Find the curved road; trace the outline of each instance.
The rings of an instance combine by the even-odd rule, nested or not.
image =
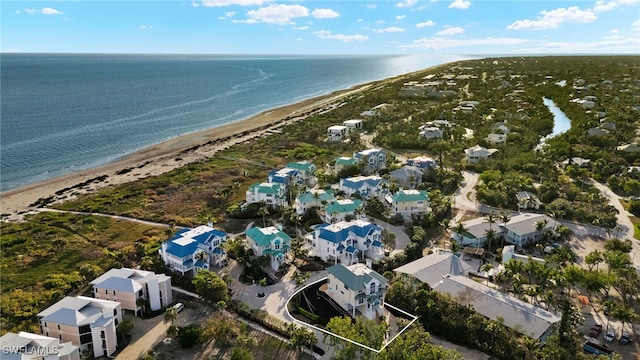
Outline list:
[[[475,194],[475,187],[477,183],[479,178],[479,174],[467,171],[463,171],[463,175],[464,181],[459,189],[454,192],[452,207],[460,210],[464,210],[477,211],[477,208]]]

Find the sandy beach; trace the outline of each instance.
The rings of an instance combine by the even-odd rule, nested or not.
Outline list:
[[[290,123],[302,120],[317,112],[326,110],[341,99],[367,89],[378,82],[371,82],[281,107],[268,110],[247,119],[218,127],[178,137],[133,153],[106,165],[64,175],[41,182],[8,191],[0,194],[0,211],[5,221],[19,221],[24,214],[38,207],[34,204],[41,199],[49,199],[54,203],[66,200],[80,194],[93,192],[98,189],[161,174],[195,161],[210,157],[217,152],[230,146],[262,135]]]

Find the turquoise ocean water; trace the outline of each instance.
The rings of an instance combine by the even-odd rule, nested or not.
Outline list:
[[[247,118],[262,111],[370,81],[377,80],[464,58],[459,56],[272,56],[188,55],[110,55],[88,54],[0,54],[0,191],[5,191],[68,173],[102,165],[138,150],[178,136]]]

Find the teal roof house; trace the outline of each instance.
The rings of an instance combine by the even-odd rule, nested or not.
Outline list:
[[[327,290],[325,291],[336,303],[354,317],[361,315],[369,319],[373,319],[383,315],[384,297],[386,292],[388,280],[362,263],[358,263],[348,266],[340,264],[327,268],[328,275],[327,280]]]
[[[310,189],[299,195],[296,199],[294,203],[294,208],[296,209],[296,213],[300,215],[304,214],[307,210],[313,207],[318,208],[322,208],[324,205],[336,200],[332,190],[316,189]]]
[[[429,210],[429,197],[426,190],[400,190],[392,197],[391,208],[394,213],[399,213],[406,219],[410,219],[413,214],[426,214]]]
[[[334,200],[326,204],[321,215],[322,220],[327,223],[333,223],[342,221],[346,221],[346,216],[353,216],[354,219],[361,218],[366,218],[364,215],[364,211],[363,202],[358,199],[341,199],[337,200]]]
[[[312,163],[308,161],[304,160],[305,161],[292,162],[286,165],[287,168],[291,168],[297,170],[303,179],[305,184],[309,186],[314,186],[317,182],[316,172],[317,170],[316,166]]]
[[[269,207],[274,208],[287,205],[286,192],[286,187],[282,184],[270,182],[264,182],[262,183],[256,183],[250,186],[246,193],[246,204],[258,203],[259,202],[264,201]]]
[[[291,238],[285,233],[279,229],[273,226],[264,228],[255,227],[248,229],[245,233],[248,244],[253,249],[255,256],[261,256],[265,255],[271,258],[271,266],[273,270],[277,270],[284,263],[291,248]]]

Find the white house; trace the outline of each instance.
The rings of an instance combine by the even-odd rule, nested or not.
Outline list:
[[[549,230],[553,230],[555,221],[547,215],[528,213],[522,213],[512,217],[506,225],[497,220],[495,224],[489,224],[486,218],[482,217],[469,220],[462,223],[465,229],[464,234],[459,234],[453,229],[453,237],[461,246],[465,246],[469,245],[477,247],[484,247],[486,240],[486,234],[489,229],[495,231],[495,238],[504,237],[505,242],[520,247],[526,243],[531,242],[537,242],[541,240],[545,231]],[[541,229],[537,229],[540,223]]]
[[[384,246],[382,242],[382,228],[369,222],[358,219],[347,222],[343,221],[332,224],[326,224],[316,227],[313,232],[306,235],[305,239],[308,245],[312,246],[312,255],[320,257],[323,261],[332,262],[340,262],[346,264],[351,264],[356,263],[366,257],[376,261],[384,256]]]
[[[326,204],[321,215],[321,219],[326,223],[331,223],[345,221],[347,216],[357,217],[357,212],[364,216],[364,209],[362,201],[358,199],[336,199]]]
[[[516,193],[516,197],[518,204],[518,209],[539,209],[542,203],[536,195],[530,192],[524,191]]]
[[[308,209],[313,207],[320,208],[336,199],[334,195],[332,190],[316,189],[310,189],[301,194],[295,199],[294,206],[297,214],[300,215],[304,214]]]
[[[256,227],[249,228],[245,233],[248,243],[256,256],[268,256],[271,260],[271,266],[273,270],[277,270],[285,262],[291,247],[291,238],[285,233],[279,229],[273,226],[264,228]]]
[[[406,164],[409,166],[414,166],[424,170],[427,169],[432,168],[437,166],[436,161],[432,158],[424,156],[419,156],[409,159],[407,159]]]
[[[290,184],[297,184],[301,185],[305,183],[306,179],[298,169],[290,167],[286,167],[284,168],[272,170],[268,175],[267,180],[268,183],[275,183],[279,184],[284,187],[286,191]]]
[[[337,304],[354,317],[359,313],[369,319],[374,319],[383,315],[384,297],[388,282],[386,278],[364,265],[359,263],[348,266],[340,264],[327,268],[328,275],[327,280],[326,292]]]
[[[226,264],[227,257],[227,253],[222,249],[221,244],[227,241],[227,234],[210,226],[206,226],[202,225],[192,229],[181,229],[170,239],[162,244],[159,252],[165,264],[174,271],[179,272],[183,275],[187,274],[194,275],[198,271],[203,269],[208,270],[212,267],[218,267]]]
[[[305,184],[309,186],[314,186],[317,182],[316,172],[317,170],[316,166],[312,163],[308,161],[304,160],[305,161],[292,162],[286,165],[287,168],[291,168],[297,170]]]
[[[358,165],[358,160],[354,158],[350,157],[339,157],[335,159],[333,168],[329,165],[331,164],[327,164],[327,170],[329,173],[338,174],[342,169]]]
[[[357,193],[363,198],[378,197],[382,198],[387,191],[388,182],[380,176],[370,175],[372,176],[359,176],[340,179],[339,188],[342,191],[349,197]]]
[[[116,327],[122,322],[122,310],[119,302],[97,299],[81,296],[73,297],[67,296],[38,314],[41,333],[46,336],[56,338],[62,341],[67,341],[79,347],[81,355],[92,353],[95,358],[113,355],[117,349]]]
[[[138,304],[138,299],[142,299],[147,302],[151,310],[155,311],[167,306],[173,302],[171,284],[171,277],[164,274],[155,274],[154,272],[127,268],[111,269],[102,275],[90,282],[90,284],[93,288],[93,293],[95,298],[120,302],[122,309],[137,312],[143,310],[143,305]]]
[[[250,186],[246,193],[246,204],[256,203],[264,201],[269,207],[274,208],[287,205],[286,188],[283,184],[267,182],[263,182],[261,183],[256,183]]]
[[[389,173],[389,176],[392,181],[395,180],[398,184],[400,186],[411,188],[415,187],[422,182],[423,174],[425,169],[420,168],[413,166],[403,166],[402,168],[394,170]]]
[[[342,125],[333,125],[335,126],[330,126],[327,130],[327,135],[328,141],[343,141],[349,134],[349,127]]]
[[[432,139],[441,139],[443,136],[443,130],[437,127],[421,127],[419,134],[419,137],[429,140]]]
[[[343,122],[343,126],[345,126],[349,128],[350,130],[348,131],[358,130],[362,130],[363,120],[359,119],[350,119]]]
[[[13,333],[9,332],[0,337],[1,356],[3,360],[40,360],[80,360],[80,355],[78,347],[69,342],[62,343],[59,338],[54,338],[26,332]]]
[[[466,160],[472,163],[476,163],[482,160],[486,160],[498,151],[498,149],[488,149],[477,145],[473,147],[464,150],[466,156]]]
[[[391,211],[397,214],[401,214],[406,219],[410,219],[412,214],[426,214],[429,210],[429,197],[426,190],[416,190],[413,189],[409,190],[400,190],[391,197]]]
[[[387,156],[386,151],[382,149],[373,148],[360,151],[353,154],[353,158],[358,160],[359,163],[364,163],[364,173],[370,174],[378,171],[382,169],[386,168],[386,164]]]
[[[485,139],[488,143],[495,145],[501,145],[505,144],[507,139],[507,134],[489,133]]]

